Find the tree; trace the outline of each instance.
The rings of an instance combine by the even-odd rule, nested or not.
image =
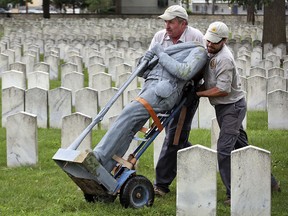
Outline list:
[[[233,4],[237,3],[239,6],[243,6],[246,7],[247,11],[247,23],[255,24],[255,14],[257,10],[256,9],[261,3],[262,5],[262,0],[228,0],[228,3],[233,5]],[[263,0],[266,1],[271,1],[269,0]]]
[[[89,6],[88,5],[88,10],[92,12],[106,12],[113,6],[112,2],[113,4],[112,0],[86,0],[86,2]]]
[[[121,2],[122,4],[121,0],[113,0],[113,5],[115,5],[115,10],[116,14],[121,14]]]
[[[255,8],[256,6],[254,0],[247,0],[246,4],[247,10],[247,23],[252,23],[254,26],[255,22],[255,18],[256,8]]]
[[[45,18],[49,19],[50,17],[50,0],[43,0],[43,18]]]
[[[264,4],[264,12],[263,25],[262,46],[266,43],[271,43],[274,47],[281,44],[285,44],[287,50],[286,37],[286,28],[285,5],[285,0],[231,0],[231,3],[238,3],[239,5],[243,5],[247,7],[247,22],[255,23],[255,17],[256,7],[259,7],[259,5]]]
[[[285,0],[275,0],[270,3],[264,6],[264,10],[263,29],[262,44],[268,43],[272,43],[273,46],[276,46],[282,43],[286,45],[286,49],[287,49],[286,40],[286,29],[285,4]]]
[[[6,9],[7,9],[7,5],[10,4],[14,5],[15,7],[15,5],[26,6],[26,11],[28,14],[28,3],[33,3],[33,1],[31,0],[0,0],[0,7],[2,7]]]
[[[51,2],[55,7],[61,11],[67,7],[72,8],[73,12],[74,15],[75,13],[75,9],[78,8],[83,9],[89,6],[86,4],[86,0],[50,0],[53,2]]]

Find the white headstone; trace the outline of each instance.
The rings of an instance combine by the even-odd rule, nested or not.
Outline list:
[[[201,97],[199,103],[199,128],[204,129],[210,129],[211,125],[211,121],[215,116],[215,111],[213,107],[210,103],[208,98],[206,97]]]
[[[124,91],[123,94],[123,104],[125,105],[129,103],[130,102],[128,98],[128,91],[135,89],[137,89],[137,85],[138,83],[136,77],[127,87]],[[131,73],[125,73],[120,75],[119,76],[117,80],[119,81],[116,83],[116,87],[119,88],[128,80],[131,75]]]
[[[98,91],[99,92],[112,87],[112,76],[109,74],[102,72],[99,73],[95,74],[92,76],[92,80],[91,84],[93,85],[89,86],[90,87]],[[101,100],[101,97],[98,98]]]
[[[35,63],[35,57],[32,55],[28,53],[24,54],[22,58],[22,62],[26,65],[26,75],[27,75],[32,72],[33,72],[33,67]]]
[[[47,128],[48,124],[48,94],[47,89],[36,88],[33,88],[26,90],[25,99],[25,112],[27,112],[33,114],[37,116],[37,126],[43,128]]]
[[[9,69],[12,70],[20,71],[24,73],[26,78],[26,65],[24,63],[20,62],[15,62],[11,64],[10,63]]]
[[[8,55],[7,55],[0,53],[0,78],[3,71],[4,72],[8,70],[9,62],[9,60]]]
[[[49,64],[48,64],[44,62],[36,62],[38,63],[34,64],[33,69],[33,71],[40,71],[45,72],[49,74],[50,70],[50,68]]]
[[[54,55],[48,55],[50,56],[45,56],[45,61],[48,65],[49,63],[50,69],[50,73],[49,71],[50,76],[50,80],[57,80],[58,78],[58,73],[59,75],[58,71],[59,61],[59,57]]]
[[[253,146],[248,146],[243,148],[232,151],[231,156],[231,216],[248,215],[256,215],[271,216],[271,165],[270,152]]]
[[[262,59],[262,51],[254,50],[253,48],[253,51],[251,53],[251,67],[258,66],[260,62]]]
[[[23,72],[19,71],[11,70],[12,71],[7,71],[2,73],[2,89],[8,88],[13,86],[19,88],[26,89],[26,83],[25,74]]]
[[[267,80],[265,77],[259,76],[255,76],[247,78],[247,110],[260,110],[264,111],[267,110]]]
[[[83,73],[73,72],[71,73],[69,73],[64,76],[62,81],[61,82],[61,86],[65,88],[70,89],[72,93],[72,104],[74,107],[75,103],[75,92],[78,90],[83,88],[84,86],[84,77]]]
[[[105,64],[104,59],[101,55],[100,57],[101,54],[99,55],[90,56],[88,62],[88,66],[96,64],[100,64],[104,65]]]
[[[160,154],[163,144],[166,134],[165,129],[163,129],[154,140],[154,144],[153,145],[154,149],[153,154],[154,167],[155,169],[160,155]]]
[[[273,53],[267,53],[266,55],[266,59],[269,60],[271,60],[273,63],[273,67],[280,67],[280,56],[276,55]]]
[[[104,64],[92,64],[94,65],[89,65],[87,69],[88,69],[89,86],[90,87],[92,86],[92,82],[93,78],[94,75],[102,72],[103,74],[106,70],[106,68]]]
[[[288,91],[276,90],[269,93],[268,94],[268,129],[282,129],[287,130],[288,128]]]
[[[84,129],[86,129],[91,122],[92,122],[92,118],[77,112],[67,116],[64,116],[62,120],[61,141],[61,148],[65,148],[69,147],[72,142],[75,141],[78,136],[82,133]],[[91,150],[92,138],[92,134],[90,131],[77,148],[77,150],[84,151],[88,149]]]
[[[7,55],[8,57],[8,61],[9,65],[15,62],[15,51],[11,49],[6,49],[8,50],[4,50],[2,53]]]
[[[106,113],[104,118],[101,123],[101,128],[104,129],[108,129],[109,123],[109,118],[115,116],[115,115],[119,115],[123,108],[123,102],[122,104],[123,99],[123,95],[120,95],[119,97],[110,108],[108,112]],[[111,88],[98,92],[100,93],[100,97],[99,104],[101,109],[103,109],[108,103],[111,99],[118,91],[118,89],[116,88]]]
[[[72,108],[72,92],[68,89],[61,87],[59,88],[53,89],[48,91],[48,96],[49,116],[49,126],[52,128],[61,128],[62,123],[62,119],[63,117],[71,114]]]
[[[66,74],[74,72],[77,72],[77,65],[73,63],[69,62],[67,63],[66,63],[62,65],[61,66],[61,80],[63,80],[63,78]]]
[[[119,76],[123,74],[130,73],[132,72],[132,66],[126,63],[122,63],[124,64],[120,64],[116,66],[116,71],[115,69],[116,75],[116,83],[117,83],[119,83],[119,79],[118,81]],[[120,86],[117,86],[117,84],[116,85],[116,87],[118,87]]]
[[[276,75],[277,76],[272,76],[267,79],[267,91],[268,93],[275,90],[281,90],[286,91],[287,87],[287,82],[286,82],[287,80],[283,77],[278,76]]]
[[[260,76],[267,77],[267,73],[266,69],[262,68],[258,66],[255,67],[251,68],[250,69],[250,76]]]
[[[10,87],[2,90],[2,127],[5,127],[6,125],[7,117],[10,115],[17,113],[24,110],[25,90],[23,89],[18,88],[14,87]]]
[[[27,79],[28,89],[34,88],[36,87],[41,88],[47,90],[51,89],[50,88],[49,75],[49,73],[44,72],[40,71],[36,71],[28,74]]]
[[[220,130],[216,117],[212,119],[211,124],[211,149],[215,150],[216,152],[217,150],[217,144],[219,136]]]
[[[278,67],[274,67],[269,69],[268,69],[267,73],[268,77],[277,76],[275,75],[282,77],[284,77],[284,70],[282,68]]]
[[[109,57],[108,69],[108,73],[112,76],[112,80],[115,81],[116,81],[116,66],[120,64],[124,63],[124,59],[121,57],[111,57],[110,59]]]
[[[7,167],[17,167],[29,165],[36,165],[38,161],[38,150],[37,127],[37,116],[24,112],[20,112],[15,114],[11,115],[7,118],[7,136],[6,140],[7,146]]]
[[[284,74],[284,78],[288,79],[288,57],[287,55],[287,60],[284,60],[283,65]]]
[[[82,73],[83,73],[83,68],[82,63],[83,65],[82,57],[78,55],[73,55],[69,57],[69,62],[71,62],[77,65],[77,72]]]
[[[95,118],[98,112],[98,93],[96,90],[86,87],[87,88],[83,88],[75,92],[75,111],[78,112],[82,113],[92,118],[93,119]]]
[[[247,92],[247,78],[243,76],[240,76],[241,84],[241,89],[246,92]]]
[[[210,149],[206,147],[200,145],[196,145],[178,151],[177,156],[177,183],[176,206],[176,215],[183,216],[181,215],[197,216],[216,215],[217,207],[216,209],[217,201],[217,155],[216,151]]]

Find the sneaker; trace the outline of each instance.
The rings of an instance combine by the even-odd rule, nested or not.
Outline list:
[[[281,182],[276,182],[278,183],[273,186],[271,186],[271,191],[274,192],[281,192],[280,183]]]
[[[162,190],[158,187],[154,186],[154,194],[158,196],[165,196],[167,193]]]

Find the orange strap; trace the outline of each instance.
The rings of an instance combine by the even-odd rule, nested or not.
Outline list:
[[[184,105],[181,110],[178,121],[176,131],[174,137],[173,145],[178,145],[182,129],[185,119],[187,110],[187,107]]]
[[[151,106],[145,99],[138,97],[134,100],[136,100],[142,104],[146,109],[147,110],[154,121],[154,122],[159,130],[160,131],[164,130],[163,129],[163,127],[160,121],[155,112]]]

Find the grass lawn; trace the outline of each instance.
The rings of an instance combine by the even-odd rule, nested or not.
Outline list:
[[[133,209],[126,209],[121,206],[118,198],[112,203],[107,204],[103,203],[87,203],[84,199],[82,191],[78,189],[74,182],[57,166],[55,162],[51,159],[60,146],[61,132],[59,129],[38,129],[39,159],[38,164],[34,167],[7,168],[6,161],[6,133],[5,128],[0,128],[0,215],[84,215],[154,215],[175,215],[176,209],[176,182],[174,181],[171,187],[171,193],[162,198],[156,197],[154,204],[151,208]],[[288,168],[287,149],[288,131],[276,130],[267,130],[267,112],[248,112],[248,126],[247,130],[251,144],[271,151],[273,169],[273,173],[280,182],[281,180],[282,192],[272,195],[272,215],[277,216],[288,215],[286,208],[288,201],[287,178]],[[138,170],[138,174],[142,174],[148,178],[153,182],[154,178],[153,159],[153,149],[151,145],[140,159]],[[194,144],[210,145],[210,131],[199,129],[191,131],[190,139]],[[230,209],[222,204],[225,197],[225,188],[218,177],[218,204],[217,215],[230,215]],[[97,143],[106,131],[95,131],[93,134],[93,143]]]

